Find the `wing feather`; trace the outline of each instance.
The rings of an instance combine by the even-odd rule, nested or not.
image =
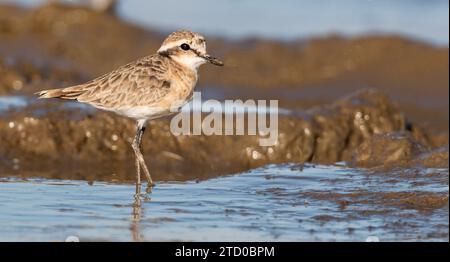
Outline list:
[[[168,63],[165,58],[159,55],[153,55],[138,60],[123,66],[111,72],[93,80],[85,84],[59,89],[45,90],[38,93],[41,98],[54,98],[73,99],[99,107],[112,109],[141,106],[150,106],[161,99],[169,93],[171,86],[170,79],[168,75]]]

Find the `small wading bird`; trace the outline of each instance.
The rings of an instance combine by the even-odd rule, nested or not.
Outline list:
[[[137,130],[132,145],[136,159],[136,193],[140,193],[140,173],[142,169],[147,179],[149,189],[154,185],[150,174],[140,149],[141,139],[148,121],[172,114],[191,98],[198,79],[198,69],[200,65],[208,62],[214,65],[223,66],[223,62],[206,54],[206,41],[200,34],[188,31],[178,31],[169,35],[164,41],[156,54],[145,57],[121,67],[113,71],[84,84],[59,89],[45,90],[38,92],[39,98],[57,98],[74,100],[91,105],[97,108],[113,112],[137,120]]]

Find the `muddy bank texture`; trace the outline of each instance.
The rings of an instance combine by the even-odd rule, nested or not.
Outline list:
[[[169,133],[169,120],[154,121],[144,138],[144,151],[157,180],[180,180],[211,177],[216,175],[240,171],[270,163],[293,162],[332,163],[343,160],[357,166],[372,167],[387,167],[396,164],[407,166],[448,167],[448,111],[448,48],[438,48],[395,37],[376,36],[351,39],[332,37],[284,43],[257,39],[234,42],[208,37],[210,53],[225,59],[227,66],[223,69],[204,67],[201,72],[200,89],[218,99],[243,97],[252,98],[279,99],[281,106],[290,108],[299,113],[280,118],[279,144],[270,148],[258,147],[258,137],[244,136],[188,136],[174,137]],[[113,16],[72,7],[46,6],[31,10],[0,4],[0,95],[29,95],[38,90],[80,83],[139,57],[154,53],[166,35],[126,23]],[[134,122],[104,112],[69,109],[56,102],[39,102],[17,112],[3,113],[0,117],[0,174],[22,174],[42,172],[42,176],[91,179],[118,180],[133,180],[133,154],[129,145],[134,134]],[[336,98],[366,87],[373,87],[384,92],[395,101],[395,105],[384,95],[376,91],[365,91],[335,102]],[[210,86],[215,86],[227,95],[216,94]]]
[[[299,108],[334,102],[336,98],[362,88],[375,88],[380,89],[398,102],[402,110],[415,122],[420,124],[441,138],[442,145],[448,143],[448,126],[449,62],[448,48],[434,47],[393,36],[362,37],[350,39],[334,36],[286,43],[257,39],[234,41],[212,38],[208,36],[210,53],[225,59],[227,67],[223,68],[204,67],[201,71],[200,87],[220,86],[224,91],[233,87],[256,99],[267,90],[277,90],[269,96],[274,99],[280,99],[281,106]],[[140,28],[109,15],[72,7],[46,6],[31,10],[0,4],[0,72],[3,76],[0,82],[0,94],[22,93],[29,94],[39,89],[64,86],[85,81],[135,59],[155,52],[166,34]],[[284,90],[299,90],[299,95],[294,100],[281,96]],[[243,93],[231,91],[231,97],[240,97]]]
[[[436,167],[448,167],[448,149],[432,149],[432,142],[423,131],[406,121],[402,113],[389,100],[385,95],[373,90],[367,90],[342,99],[333,104],[281,117],[279,121],[279,143],[272,147],[260,147],[258,136],[173,136],[169,130],[169,119],[153,121],[143,139],[143,151],[156,179],[161,180],[175,180],[204,179],[223,174],[241,171],[271,163],[295,162],[332,163],[339,161],[347,161],[355,165],[373,167],[387,167],[391,164],[401,161],[404,166],[426,165]],[[133,153],[130,146],[135,131],[134,122],[105,112],[63,108],[60,103],[38,103],[19,111],[4,113],[0,119],[0,166],[2,175],[21,175],[25,176],[29,173],[55,178],[74,178],[92,180],[134,180]]]

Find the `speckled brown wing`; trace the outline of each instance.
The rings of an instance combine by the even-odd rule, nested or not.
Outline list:
[[[150,106],[162,98],[169,93],[171,85],[168,75],[168,63],[165,58],[159,55],[155,55],[146,57],[121,67],[114,71],[78,87],[83,91],[75,98],[79,101],[90,104],[94,106],[109,109],[129,108],[140,106]]]

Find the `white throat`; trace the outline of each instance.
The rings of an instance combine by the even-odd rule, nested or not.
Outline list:
[[[178,63],[192,70],[197,73],[199,67],[206,62],[203,58],[196,56],[171,56],[171,58],[175,60]]]

